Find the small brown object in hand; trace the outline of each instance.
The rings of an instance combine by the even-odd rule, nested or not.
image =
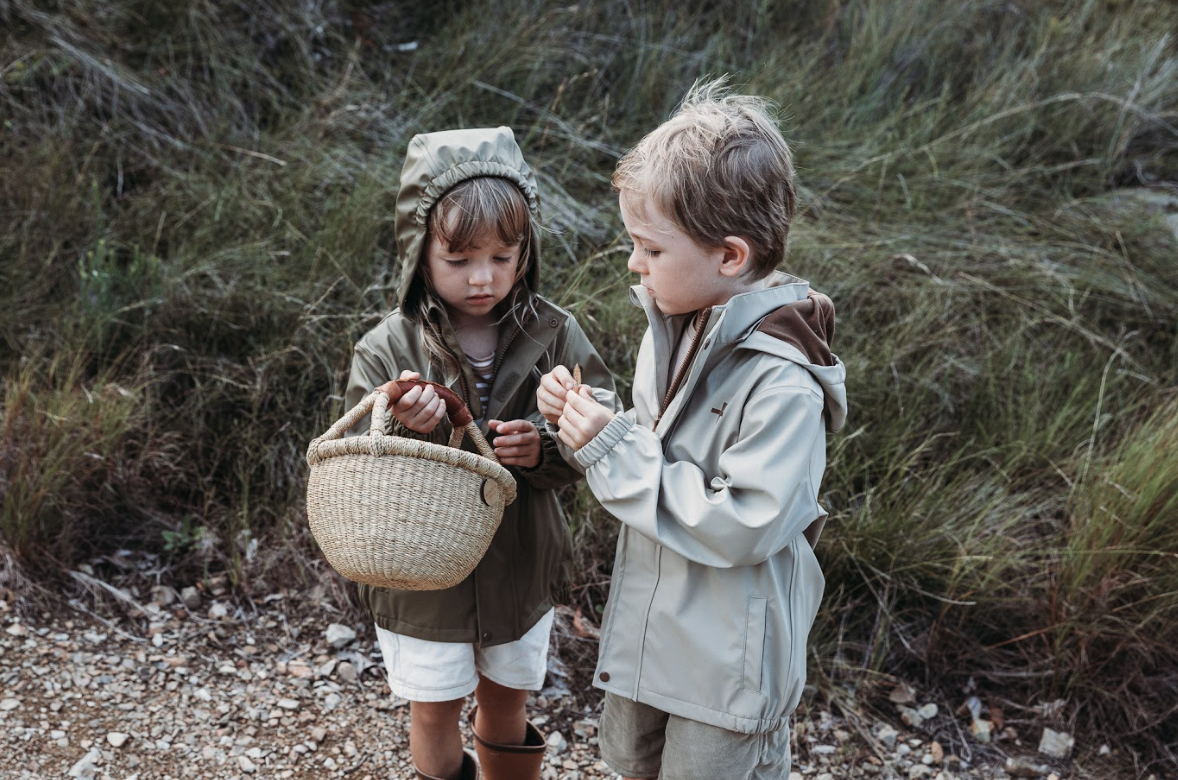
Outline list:
[[[575,385],[579,386],[581,383],[581,372],[579,364],[575,364],[573,371],[573,377]]]

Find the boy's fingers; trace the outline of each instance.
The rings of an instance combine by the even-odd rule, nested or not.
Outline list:
[[[564,365],[558,365],[552,370],[551,374],[564,389],[570,389],[575,386],[574,380],[569,370]]]

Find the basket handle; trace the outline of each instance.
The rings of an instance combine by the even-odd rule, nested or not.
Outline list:
[[[389,405],[396,403],[404,394],[413,388],[431,386],[446,405],[447,414],[454,428],[464,428],[473,418],[469,410],[461,398],[454,392],[443,385],[425,380],[405,380],[389,381],[376,389],[387,395]],[[382,419],[380,430],[384,428]],[[374,424],[373,431],[378,428]]]
[[[388,423],[390,398],[398,399],[413,386],[431,384],[446,404],[453,429],[448,446],[459,449],[464,433],[469,435],[481,455],[497,463],[498,459],[493,449],[474,422],[471,413],[459,396],[448,388],[422,380],[396,380],[377,388],[350,410],[321,436],[312,441],[308,449],[307,459],[312,466],[323,460],[318,451],[319,443],[342,438],[344,432],[351,428],[365,416],[371,414],[369,436],[381,436]]]

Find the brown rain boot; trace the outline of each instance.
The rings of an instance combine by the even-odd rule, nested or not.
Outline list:
[[[477,704],[470,711],[469,720],[476,744],[476,749],[483,774],[484,780],[539,780],[546,746],[544,735],[530,721],[526,723],[525,740],[524,745],[499,745],[485,741],[474,728]]]
[[[474,755],[464,749],[463,754],[463,761],[461,771],[460,780],[479,780],[479,767]],[[426,774],[415,767],[415,775],[418,780],[442,780],[442,779]]]

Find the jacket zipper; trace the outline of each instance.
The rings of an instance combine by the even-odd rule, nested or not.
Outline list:
[[[712,311],[712,306],[700,311],[697,316],[695,331],[687,354],[678,368],[666,395],[661,404],[659,413],[654,425],[656,429],[664,413],[677,393],[680,386],[686,375],[689,368],[692,364]]]

